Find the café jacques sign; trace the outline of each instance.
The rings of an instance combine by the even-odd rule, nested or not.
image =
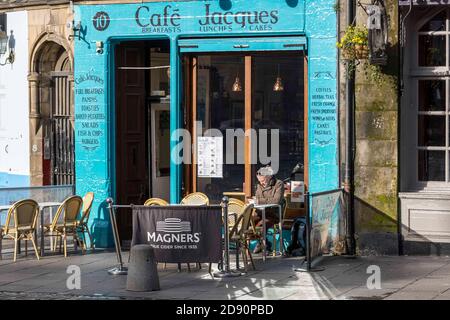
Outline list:
[[[279,11],[275,10],[229,11],[217,11],[211,8],[211,4],[204,4],[204,13],[197,17],[195,21],[199,32],[232,32],[235,28],[240,29],[246,28],[249,31],[268,31],[272,30],[272,26],[279,22]],[[137,8],[135,15],[136,24],[141,28],[143,33],[178,33],[182,32],[182,22],[183,18],[180,9],[176,8],[171,5],[166,5],[161,12],[152,12],[149,6],[144,5]]]

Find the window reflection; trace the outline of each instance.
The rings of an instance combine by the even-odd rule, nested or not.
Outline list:
[[[446,36],[419,35],[419,66],[446,66]]]
[[[441,31],[445,31],[446,27],[446,15],[447,17],[446,11],[443,11],[435,16],[426,23],[420,30],[420,32],[424,32],[435,31],[433,32]]]
[[[419,181],[445,181],[445,151],[439,151],[419,150]]]
[[[419,111],[445,111],[446,94],[445,89],[445,80],[419,80]]]
[[[418,146],[445,146],[445,116],[439,116],[419,115],[419,127]]]

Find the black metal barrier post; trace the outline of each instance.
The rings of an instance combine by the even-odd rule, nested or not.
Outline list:
[[[222,209],[224,225],[224,258],[222,270],[217,272],[212,275],[215,277],[222,278],[237,277],[242,275],[241,273],[230,270],[230,265],[229,242],[229,238],[228,215],[228,205],[229,199],[226,195],[222,200]]]
[[[114,207],[113,206],[113,198],[109,198],[105,201],[108,203],[108,207],[109,211],[113,234],[115,245],[116,253],[119,264],[119,266],[112,269],[108,271],[109,274],[114,275],[126,275],[128,274],[128,270],[127,268],[123,266],[123,262],[121,252],[121,248],[117,224]]]

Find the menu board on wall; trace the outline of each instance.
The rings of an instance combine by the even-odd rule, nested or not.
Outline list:
[[[207,178],[223,178],[223,137],[198,137],[197,150],[197,171],[198,177]]]

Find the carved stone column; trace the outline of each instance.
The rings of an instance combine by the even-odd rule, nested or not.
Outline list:
[[[43,177],[42,152],[42,135],[39,131],[41,125],[40,102],[39,85],[40,87],[40,75],[36,72],[31,72],[28,76],[29,90],[30,110],[29,114],[30,136],[30,179],[31,185],[36,186],[42,185]]]
[[[30,97],[30,111],[29,116],[31,129],[30,131],[35,133],[36,135],[38,131],[40,126],[40,121],[41,117],[39,107],[40,102],[39,95],[39,85],[40,77],[37,72],[31,72],[28,77]]]

